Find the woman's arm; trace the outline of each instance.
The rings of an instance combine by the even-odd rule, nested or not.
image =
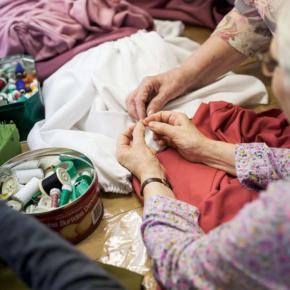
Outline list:
[[[248,143],[250,144],[243,143],[235,146],[235,159],[236,169],[237,175],[241,183],[251,188],[258,190],[265,189],[270,182],[281,179],[285,179],[290,176],[290,149],[284,148],[270,148],[264,143]]]
[[[271,32],[257,10],[254,3],[246,3],[250,1],[238,0],[235,3],[235,8],[227,14],[219,24],[209,39],[195,52],[185,62],[181,67],[181,69],[186,77],[188,86],[191,88],[201,87],[212,82],[221,75],[229,71],[247,57],[253,55],[259,51],[266,51],[269,47],[272,35]]]
[[[182,95],[188,91],[195,90],[212,82],[241,62],[248,56],[254,54],[258,51],[264,51],[269,47],[271,38],[271,33],[255,7],[254,1],[249,1],[237,0],[234,9],[226,15],[217,28],[207,41],[203,44],[179,67],[164,73],[158,75],[145,78],[140,84],[128,97],[126,102],[129,115],[135,119],[142,119],[149,115],[159,111],[170,101]],[[246,2],[251,2],[251,4],[246,4]]]
[[[199,214],[198,209],[188,204],[164,196],[161,187],[159,192],[155,192],[148,187],[145,191],[145,207],[142,231],[145,244],[154,263],[153,267],[155,276],[159,283],[167,289],[222,289],[226,290],[243,289],[287,289],[290,285],[289,267],[290,255],[288,250],[290,230],[288,213],[290,209],[290,195],[289,191],[290,183],[283,182],[272,186],[268,192],[261,193],[260,199],[244,207],[233,220],[220,226],[206,235],[202,231],[198,225]],[[151,199],[146,199],[146,194],[151,194]]]

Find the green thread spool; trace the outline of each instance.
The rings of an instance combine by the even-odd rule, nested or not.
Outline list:
[[[72,179],[77,175],[77,170],[73,162],[74,161],[64,161],[62,162],[57,165],[56,165],[55,169],[60,168],[62,168],[66,170],[69,175]]]
[[[62,187],[62,190],[60,196],[59,206],[63,206],[67,204],[69,202],[72,192],[72,187],[68,185],[64,184]]]

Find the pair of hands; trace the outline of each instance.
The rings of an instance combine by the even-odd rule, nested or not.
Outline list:
[[[161,74],[144,78],[140,84],[127,98],[126,103],[128,113],[132,119],[138,120],[142,120],[146,117],[161,110],[169,101],[174,99],[182,95],[188,90],[190,86],[185,73],[181,68],[176,68]]]
[[[117,158],[119,162],[131,172],[142,182],[146,179],[152,177],[157,177],[164,178],[165,173],[156,156],[156,152],[147,146],[145,142],[145,127],[149,128],[153,131],[155,140],[161,145],[169,146],[176,149],[184,158],[192,162],[200,162],[202,158],[205,144],[211,141],[201,133],[199,131],[192,123],[185,114],[181,113],[166,111],[162,111],[150,116],[130,127],[119,137],[117,145]]]

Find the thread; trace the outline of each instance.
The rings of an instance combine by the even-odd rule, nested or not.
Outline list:
[[[30,201],[34,193],[35,194],[39,189],[39,179],[35,177],[33,177],[30,181],[15,194],[12,197],[12,199],[20,201],[23,207]]]

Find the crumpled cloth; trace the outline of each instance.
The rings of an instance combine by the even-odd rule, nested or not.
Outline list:
[[[153,21],[149,14],[143,10],[123,0],[20,0],[2,0],[0,3],[0,16],[1,20],[0,33],[0,58],[9,55],[26,53],[32,55],[36,61],[45,60],[61,54],[69,50],[78,45],[92,40],[98,38],[100,44],[103,37],[105,42],[111,40],[106,37],[108,33],[115,32],[122,28],[129,27],[139,29],[149,29],[153,27]],[[124,36],[123,30],[120,37]],[[117,38],[115,33],[113,39]],[[128,31],[129,35],[133,31]]]
[[[199,223],[204,232],[208,232],[220,225],[232,219],[246,203],[253,201],[258,197],[258,192],[246,187],[240,183],[239,179],[223,171],[207,166],[203,164],[190,162],[181,157],[176,150],[169,148],[158,153],[158,157],[165,169],[168,177],[173,187],[176,198],[183,201],[198,207],[200,212]],[[256,113],[252,110],[243,108],[226,102],[211,102],[208,104],[201,104],[193,118],[192,121],[203,134],[212,139],[235,144],[240,143],[248,143],[257,142],[266,143],[269,147],[282,148],[290,148],[290,126],[283,112],[279,109],[273,109],[260,113]],[[135,177],[133,181],[134,188],[140,199],[140,183]]]

